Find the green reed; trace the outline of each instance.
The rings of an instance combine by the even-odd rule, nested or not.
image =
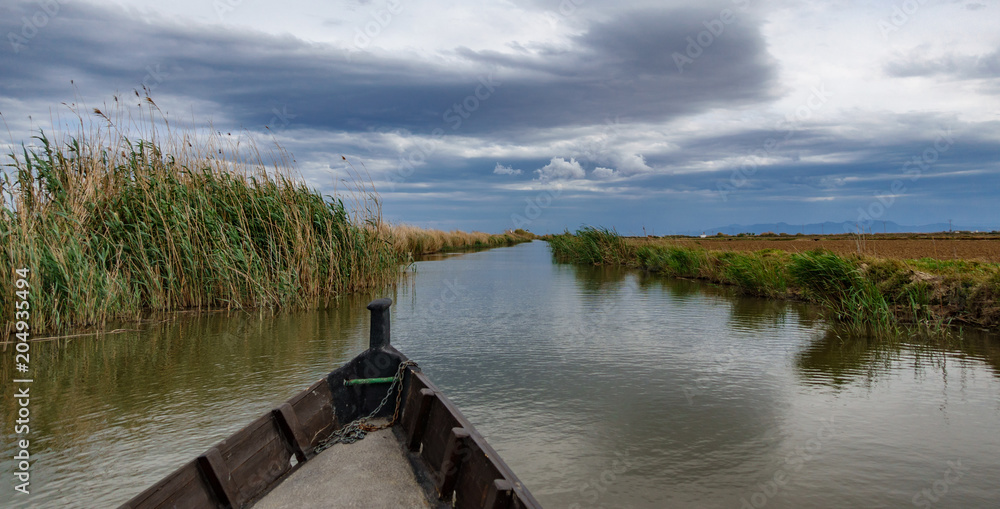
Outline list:
[[[378,202],[361,215],[348,213],[341,199],[321,196],[294,176],[287,155],[279,149],[265,156],[244,134],[236,139],[217,133],[199,137],[197,133],[177,133],[156,116],[156,105],[147,97],[149,113],[134,117],[95,110],[96,119],[81,117],[77,133],[58,140],[39,130],[34,144],[11,155],[0,189],[4,204],[0,216],[0,256],[8,268],[0,273],[0,287],[13,289],[14,268],[30,268],[32,328],[37,333],[139,318],[148,311],[190,308],[301,307],[326,305],[339,294],[394,283],[402,257],[379,227]],[[13,318],[12,299],[0,299],[0,316]]]

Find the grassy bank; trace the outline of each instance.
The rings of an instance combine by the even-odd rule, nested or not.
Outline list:
[[[113,112],[94,110],[94,116],[81,116],[73,131],[54,138],[40,131],[33,145],[11,154],[0,188],[0,257],[7,269],[0,273],[0,287],[13,294],[17,269],[29,268],[31,328],[36,335],[89,326],[100,328],[110,321],[136,321],[151,311],[197,308],[300,308],[324,306],[340,294],[388,285],[397,281],[400,266],[412,252],[445,248],[423,242],[419,229],[387,227],[381,220],[378,195],[362,186],[350,196],[351,210],[339,198],[325,197],[305,185],[291,169],[291,158],[279,148],[264,152],[245,134],[177,132],[168,125],[151,99],[145,98],[139,108],[118,107]],[[5,336],[13,330],[14,298],[0,298]],[[490,244],[512,241],[513,235],[474,234],[475,241]]]
[[[1000,264],[965,261],[943,261],[931,259],[897,260],[836,254],[820,250],[796,253],[770,249],[749,252],[708,250],[700,247],[680,246],[668,240],[658,242],[645,239],[627,239],[608,229],[586,228],[575,233],[553,236],[548,239],[554,256],[559,260],[573,263],[625,265],[671,276],[695,278],[736,286],[746,294],[767,297],[803,299],[822,304],[833,321],[854,332],[895,333],[901,324],[920,324],[938,331],[946,324],[966,324],[1000,331]]]
[[[802,235],[772,234],[753,235],[747,234],[733,235],[717,235],[704,238],[680,236],[648,238],[648,243],[659,244],[668,239],[673,245],[727,251],[757,251],[765,249],[774,249],[790,252],[804,252],[818,250],[830,251],[839,255],[858,255],[876,258],[910,260],[925,258],[1000,263],[1000,232],[955,232],[899,234],[853,234]]]

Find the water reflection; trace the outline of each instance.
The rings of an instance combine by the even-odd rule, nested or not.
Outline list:
[[[959,460],[973,472],[948,489],[945,507],[990,507],[999,498],[1000,404],[1000,348],[995,337],[971,335],[948,345],[901,340],[890,346],[829,334],[816,309],[805,304],[739,297],[730,288],[619,269],[553,264],[545,243],[537,243],[418,262],[395,291],[377,295],[393,297],[393,343],[421,366],[491,442],[546,507],[740,507],[751,500],[772,507],[892,507],[910,505],[913,495],[938,480],[948,461]],[[367,347],[367,304],[375,294],[345,298],[335,309],[308,313],[178,315],[137,332],[34,345],[32,366],[37,367],[32,434],[37,495],[6,502],[14,507],[115,506]],[[4,417],[14,414],[13,392],[4,384],[0,401]],[[12,456],[10,428],[4,427],[4,459]],[[10,363],[0,363],[1,384],[10,383]],[[780,474],[787,481],[775,490],[768,485]],[[11,493],[9,475],[0,486]]]
[[[359,295],[342,300],[340,309],[308,313],[251,314],[238,312],[184,313],[143,325],[141,331],[37,343],[32,346],[32,366],[38,370],[34,375],[31,422],[32,484],[35,488],[30,498],[7,500],[7,507],[115,506],[323,375],[367,346],[368,317],[365,305],[372,297]],[[0,397],[0,410],[6,418],[16,411],[11,389],[5,386]],[[15,438],[12,427],[4,426],[3,458],[12,458]],[[0,376],[6,385],[13,376],[8,363],[1,363]],[[0,488],[12,493],[10,476],[5,476]],[[3,461],[5,471],[11,472],[10,460]]]
[[[880,376],[891,375],[899,364],[904,362],[915,372],[920,373],[929,368],[944,371],[950,362],[960,367],[968,365],[987,366],[994,376],[1000,377],[1000,344],[995,336],[976,330],[967,330],[956,336],[945,338],[915,336],[911,338],[903,337],[893,340],[881,340],[868,337],[846,336],[829,330],[797,355],[796,362],[805,383],[836,387],[860,383],[867,385],[875,383]]]
[[[725,289],[714,285],[706,284],[697,281],[686,279],[670,279],[655,275],[643,272],[638,275],[640,285],[644,288],[655,288],[667,292],[680,301],[697,296],[706,294],[725,295]]]

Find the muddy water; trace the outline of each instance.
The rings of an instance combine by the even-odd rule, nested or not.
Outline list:
[[[890,344],[836,336],[810,306],[738,297],[725,289],[696,282],[649,277],[625,271],[553,264],[544,243],[536,243],[420,262],[395,290],[343,299],[334,310],[279,315],[238,313],[188,314],[142,325],[141,331],[33,344],[31,397],[31,496],[13,491],[15,404],[10,360],[0,363],[3,451],[0,507],[107,507],[119,504],[364,349],[367,343],[367,301],[377,296],[393,297],[393,344],[416,361],[460,407],[546,507],[997,507],[1000,493],[1000,339],[968,332],[964,339],[930,344],[903,337]]]

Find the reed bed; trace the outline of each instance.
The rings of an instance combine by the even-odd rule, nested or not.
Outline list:
[[[783,250],[735,251],[712,250],[666,240],[657,241],[623,238],[613,230],[589,227],[548,238],[554,257],[561,262],[630,266],[670,276],[702,279],[738,287],[744,293],[758,296],[809,300],[821,304],[831,320],[850,333],[889,336],[899,334],[901,324],[918,324],[922,330],[945,335],[950,324],[966,324],[994,330],[1000,329],[1000,264],[971,261],[944,261],[932,259],[900,260],[837,254],[822,249],[793,254]]]
[[[413,256],[451,250],[475,249],[508,246],[532,240],[537,237],[522,229],[507,231],[502,234],[491,234],[478,231],[468,232],[453,230],[449,232],[433,229],[426,229],[409,225],[389,225],[385,227],[387,234],[392,240],[394,248],[398,252]]]
[[[0,273],[0,287],[13,292],[16,268],[29,268],[31,326],[34,333],[54,333],[73,328],[102,327],[110,322],[139,320],[150,312],[195,308],[299,308],[327,306],[337,295],[394,284],[410,251],[425,252],[461,242],[494,245],[511,237],[451,232],[439,247],[438,232],[424,232],[412,227],[388,227],[382,222],[379,196],[359,175],[347,198],[350,211],[340,197],[325,197],[308,187],[293,170],[290,156],[277,146],[263,151],[249,134],[174,129],[148,95],[129,107],[117,96],[112,105],[83,114],[73,110],[75,121],[55,135],[39,131],[33,143],[10,155],[0,186],[0,257],[7,268]],[[0,299],[5,336],[13,332],[14,299]]]
[[[338,294],[394,282],[399,260],[388,239],[376,229],[378,217],[349,218],[341,199],[325,200],[294,176],[287,156],[279,149],[263,155],[250,137],[176,132],[163,120],[154,102],[147,97],[142,108],[94,109],[95,121],[81,117],[77,132],[56,140],[39,131],[36,146],[11,155],[11,169],[4,181],[5,204],[0,222],[0,255],[11,268],[28,267],[32,292],[32,329],[41,332],[106,323],[110,320],[136,320],[148,311],[187,308],[293,307],[324,305]],[[3,287],[12,288],[12,269],[1,274]],[[0,310],[4,317],[14,316],[5,298]]]

